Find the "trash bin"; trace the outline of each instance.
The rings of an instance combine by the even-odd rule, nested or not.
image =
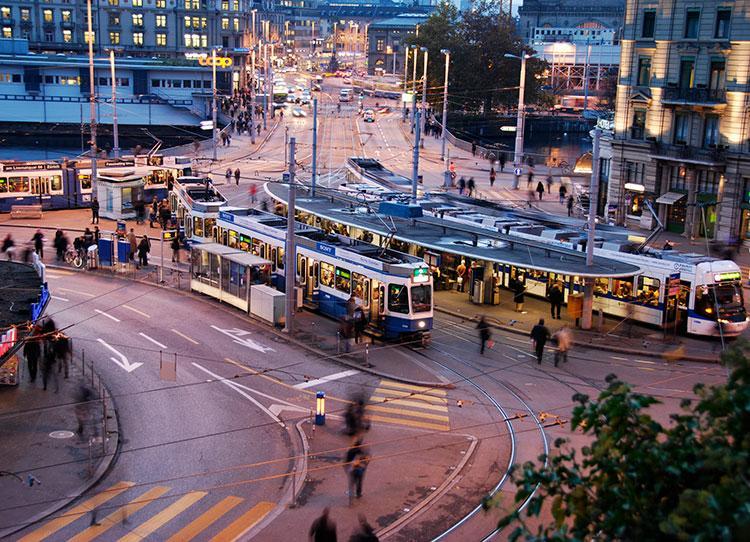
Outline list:
[[[97,245],[90,245],[87,250],[87,269],[96,269],[98,266],[98,249]]]

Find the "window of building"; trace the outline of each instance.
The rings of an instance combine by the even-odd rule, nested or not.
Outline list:
[[[669,168],[669,190],[680,191],[687,191],[687,179],[686,170],[684,166],[673,166]]]
[[[114,45],[118,45],[120,42],[120,33],[118,32],[111,32],[110,31],[109,36],[110,43]]]
[[[143,5],[143,0],[132,0],[132,6],[135,7],[142,7]]]
[[[52,23],[54,22],[54,18],[53,11],[52,9],[44,9],[43,12],[43,21],[46,23]]]
[[[115,13],[111,12],[108,14],[109,24],[111,26],[119,26],[120,24],[120,18],[119,13]]]
[[[141,13],[133,13],[132,16],[132,26],[137,27],[142,27],[143,25],[143,14]]]
[[[626,160],[625,165],[625,176],[626,183],[639,184],[643,184],[644,180],[645,168],[645,163]]]
[[[4,19],[10,19],[11,17],[11,7],[7,6],[4,6],[0,7],[0,16]]]
[[[726,65],[725,60],[721,59],[719,60],[712,60],[710,64],[709,81],[709,89],[716,90],[721,90],[725,89],[726,77],[725,78],[726,70]]]
[[[21,8],[20,12],[20,16],[22,21],[30,21],[30,9],[28,8]]]
[[[166,15],[159,14],[155,16],[155,26],[161,28],[165,28],[166,26]]]
[[[697,182],[697,192],[703,194],[718,194],[721,175],[721,173],[716,171],[703,170],[699,170],[696,172]]]
[[[234,11],[239,11],[239,0],[233,0],[232,5],[233,12]]]
[[[191,26],[191,19],[189,16],[185,16],[184,19],[185,28],[190,28]]]
[[[643,139],[645,135],[646,111],[645,109],[636,109],[633,114],[633,121],[631,129],[631,139]]]
[[[233,29],[235,32],[239,32],[240,28],[240,22],[238,18],[234,18],[233,21]]]
[[[160,47],[166,47],[167,43],[167,35],[163,33],[157,33],[156,36],[156,45]]]
[[[694,84],[695,70],[695,60],[692,58],[683,58],[680,63],[679,86],[680,89],[688,89],[693,88]]]
[[[13,28],[9,26],[4,26],[2,29],[2,34],[3,38],[12,38],[13,36]]]
[[[707,148],[716,146],[719,142],[719,124],[720,120],[718,115],[706,115],[704,123],[704,130],[703,145]]]
[[[61,16],[62,22],[64,22],[68,23],[72,21],[72,12],[69,10],[62,10],[61,12]]]
[[[134,32],[133,35],[133,44],[137,46],[143,46],[144,42],[144,36],[143,32]]]
[[[88,44],[90,40],[92,43],[96,43],[96,32],[94,31],[93,30],[90,34],[88,31],[84,32],[84,41],[87,45]]]
[[[226,49],[229,47],[229,37],[227,36],[222,36],[222,46],[225,50]]]
[[[44,35],[44,41],[50,43],[55,42],[55,35],[54,31],[50,30],[45,30]]]
[[[63,30],[62,32],[63,38],[63,42],[66,43],[71,43],[72,41],[72,31],[70,30]]]
[[[714,37],[718,39],[724,39],[729,38],[730,23],[731,15],[731,9],[719,9],[717,12],[715,30]]]
[[[376,42],[376,50],[377,52],[381,52],[384,50],[385,46],[385,40],[381,38],[378,38]]]
[[[688,9],[686,13],[684,37],[690,39],[697,39],[699,32],[700,11],[695,9]]]
[[[689,139],[689,134],[690,116],[688,113],[680,112],[676,112],[674,116],[674,135],[673,142],[676,144],[687,144]]]
[[[156,0],[155,3],[155,7],[159,9],[165,9],[166,7],[166,0]]]
[[[648,10],[643,12],[643,21],[641,37],[646,38],[653,38],[655,34],[655,28],[656,12],[652,10]]]
[[[229,11],[229,0],[222,0],[221,5],[221,9],[224,11]]]
[[[111,6],[119,6],[119,0],[108,0],[108,4]]]
[[[650,81],[651,57],[639,57],[638,64],[637,86],[649,86]]]
[[[229,28],[229,18],[225,17],[224,16],[221,20],[221,29],[224,30],[228,30]]]
[[[185,0],[185,9],[189,10],[193,9],[194,10],[200,9],[200,0]]]

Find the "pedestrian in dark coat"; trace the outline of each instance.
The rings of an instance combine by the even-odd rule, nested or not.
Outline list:
[[[541,201],[545,192],[545,188],[543,182],[539,181],[536,188],[536,192],[538,193],[538,197],[540,201]]]
[[[139,262],[141,266],[146,267],[148,266],[148,255],[150,251],[150,242],[147,236],[144,235],[138,245],[138,252]]]
[[[151,209],[149,217],[150,225],[151,228],[154,228],[154,221],[156,221],[158,217],[159,205],[156,195],[154,197],[151,204]]]
[[[42,232],[38,229],[32,238],[33,243],[35,252],[38,254],[40,259],[44,259],[43,258],[44,236]]]
[[[574,205],[574,199],[572,195],[568,197],[567,204],[567,211],[568,217],[572,216],[573,209]]]
[[[24,346],[23,353],[26,359],[29,373],[29,381],[33,383],[36,378],[39,359],[40,359],[42,350],[40,340],[36,337],[32,335],[26,339]]]
[[[557,282],[552,285],[548,294],[550,305],[551,317],[554,319],[560,319],[561,308],[564,300],[564,293],[560,283]]]
[[[378,538],[375,533],[374,529],[367,521],[363,514],[359,514],[359,519],[360,525],[358,530],[349,538],[349,542],[378,542]]]
[[[501,153],[499,157],[500,171],[501,172],[505,171],[504,170],[504,167],[506,163],[506,157],[505,153]]]
[[[180,263],[180,243],[179,239],[176,234],[171,241],[172,257],[172,262]]]
[[[567,187],[562,182],[559,188],[559,202],[562,206],[565,202],[567,191]]]
[[[239,183],[241,175],[239,168],[236,168],[234,172],[234,175],[237,187],[239,184]]]
[[[91,224],[98,224],[99,222],[99,215],[100,205],[98,200],[95,196],[91,203],[92,220]]]
[[[538,324],[533,327],[530,333],[530,338],[531,338],[538,364],[541,364],[543,356],[545,344],[551,335],[549,329],[545,326],[545,322],[543,318],[540,318]]]
[[[309,539],[313,542],[337,542],[336,523],[331,520],[330,515],[330,510],[327,506],[318,518],[313,522],[309,531]]]
[[[494,183],[496,179],[496,172],[493,166],[491,169],[489,175],[490,187],[494,186]]]
[[[466,180],[463,176],[459,179],[459,194],[463,196],[464,190],[465,190],[467,185]]]
[[[53,243],[56,251],[57,261],[63,261],[65,253],[68,247],[69,242],[67,237],[66,237],[61,229],[57,229]]]
[[[514,294],[514,301],[516,308],[516,312],[524,313],[523,308],[525,300],[524,294],[525,292],[525,287],[521,280],[516,279],[512,279],[512,282],[510,283],[510,287]]]
[[[486,343],[490,340],[491,336],[491,331],[489,325],[484,316],[481,316],[480,320],[477,325],[477,329],[479,330],[479,336],[481,343],[480,354],[484,354]]]
[[[351,464],[351,469],[350,473],[351,477],[351,486],[353,489],[355,494],[353,496],[350,492],[350,502],[351,504],[352,497],[361,498],[362,494],[362,486],[363,480],[369,461],[369,457],[363,452],[355,457]]]
[[[474,196],[475,192],[475,182],[473,177],[470,177],[467,183],[468,195],[470,197]]]

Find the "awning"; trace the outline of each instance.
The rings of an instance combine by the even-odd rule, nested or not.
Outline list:
[[[671,205],[675,203],[688,195],[684,193],[672,192],[667,192],[656,199],[656,203],[659,204]]]

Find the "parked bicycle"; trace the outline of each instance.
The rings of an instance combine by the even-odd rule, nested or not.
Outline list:
[[[66,263],[70,264],[79,269],[84,267],[86,259],[85,260],[85,255],[82,250],[77,250],[73,247],[69,247],[65,253],[64,258]]]

